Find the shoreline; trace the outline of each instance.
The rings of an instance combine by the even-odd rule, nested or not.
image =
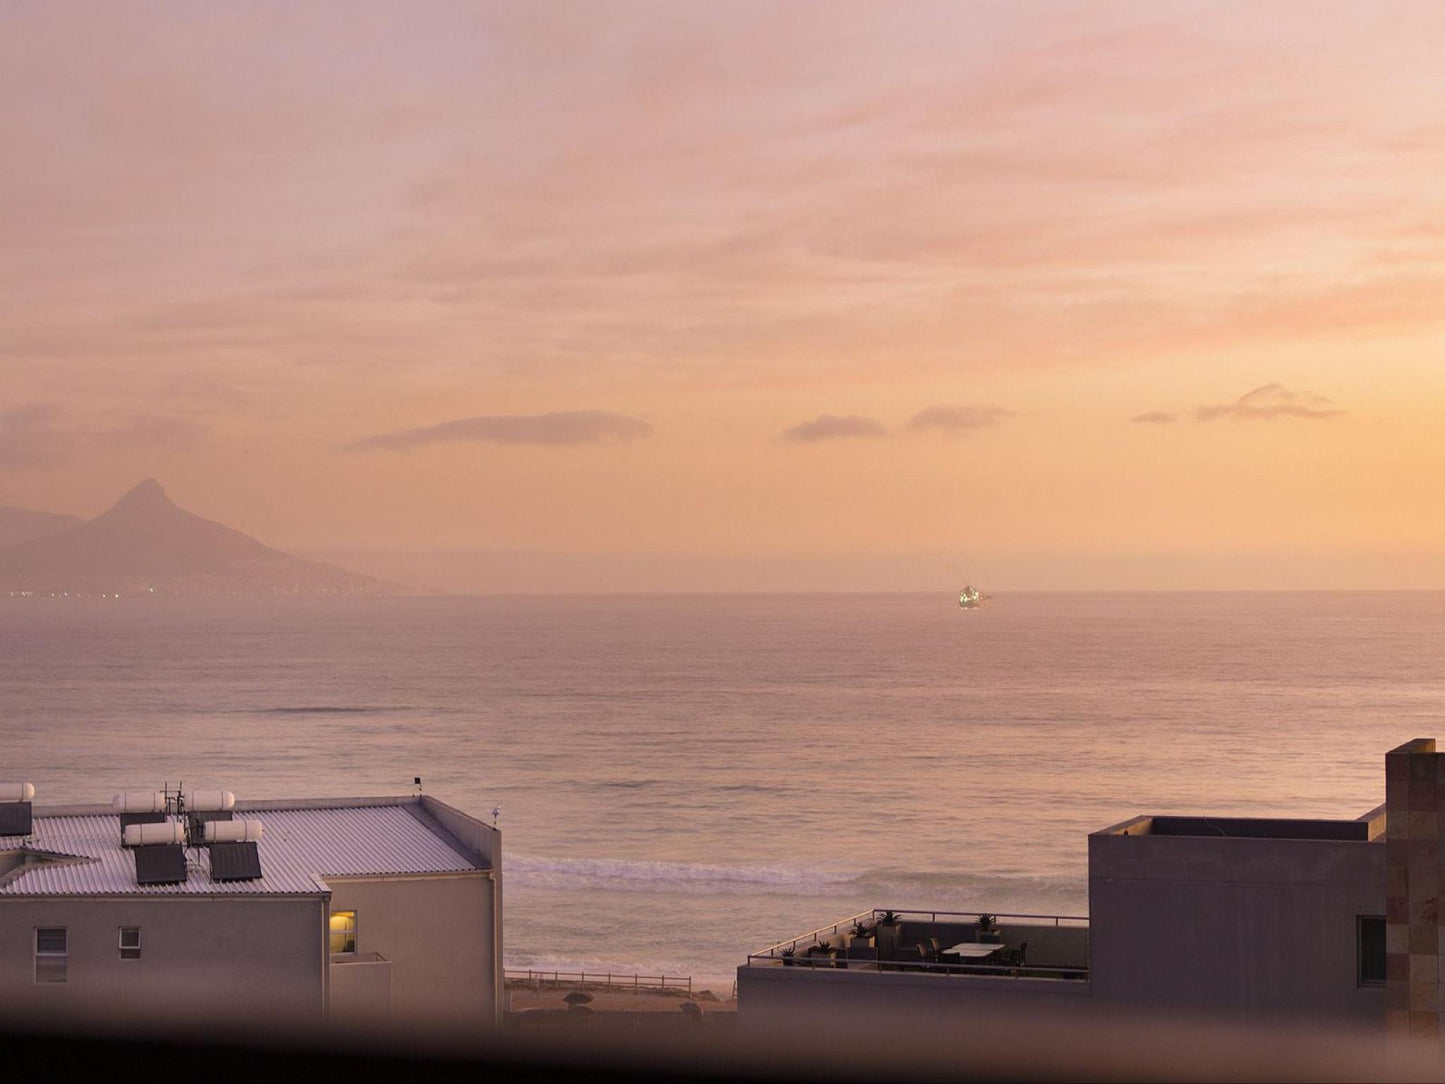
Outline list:
[[[688,990],[651,988],[627,989],[607,988],[600,985],[536,984],[521,980],[509,980],[506,985],[507,1012],[514,1014],[524,1012],[568,1009],[567,996],[581,992],[589,997],[586,1007],[594,1014],[623,1013],[681,1013],[683,1004],[696,1005],[705,1014],[736,1013],[737,1005],[729,990],[720,994],[710,989]]]
[[[505,1027],[510,1030],[554,1030],[635,1037],[641,1035],[672,1036],[732,1033],[737,1023],[737,1002],[729,997],[725,1001],[709,990],[694,991],[590,989],[562,985],[539,988],[525,983],[507,987],[505,1006]],[[580,992],[591,999],[581,1004],[569,1004],[567,998]]]

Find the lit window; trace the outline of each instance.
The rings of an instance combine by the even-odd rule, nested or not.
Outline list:
[[[1386,953],[1385,916],[1357,916],[1357,952],[1358,968],[1357,981],[1359,985],[1382,985],[1386,979],[1385,957]]]
[[[356,911],[335,911],[329,915],[329,930],[330,950],[331,954],[350,954],[356,952]]]
[[[121,959],[139,959],[141,955],[141,932],[139,927],[119,927],[119,954]]]
[[[35,946],[35,983],[65,983],[67,978],[68,944],[68,928],[37,928]]]

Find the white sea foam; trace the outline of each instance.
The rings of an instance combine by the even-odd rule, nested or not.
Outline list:
[[[856,881],[857,872],[773,866],[727,866],[663,861],[507,856],[505,870],[509,886],[564,890],[603,888],[615,891],[684,893],[689,894],[772,894],[810,895]]]
[[[867,896],[878,900],[878,906],[927,906],[932,910],[946,903],[979,901],[997,911],[1000,900],[1068,900],[1077,910],[1087,890],[1082,878],[1058,877],[977,875],[961,872],[886,870],[859,871],[756,865],[727,866],[663,861],[509,856],[506,860],[506,876],[510,887],[559,891],[597,890],[719,896],[785,895],[803,897]]]

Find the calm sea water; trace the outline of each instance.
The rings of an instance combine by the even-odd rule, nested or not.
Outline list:
[[[225,786],[246,797],[407,793],[416,774],[427,791],[480,816],[500,804],[506,860],[508,965],[682,973],[725,988],[746,952],[869,907],[1085,913],[1086,833],[1144,811],[1355,817],[1383,800],[1383,752],[1405,739],[1445,732],[1445,594],[1016,594],[966,613],[947,595],[734,596],[175,602],[0,603],[0,778],[29,778],[45,802],[108,800],[115,791],[173,782]]]

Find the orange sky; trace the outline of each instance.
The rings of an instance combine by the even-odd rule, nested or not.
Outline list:
[[[0,504],[94,515],[142,477],[157,476],[180,504],[286,548],[393,572],[375,552],[470,551],[568,555],[570,575],[616,587],[953,587],[966,576],[1004,587],[1445,586],[1445,217],[1445,8],[1438,4],[669,3],[6,5],[0,23]],[[543,562],[512,585],[562,583]]]

